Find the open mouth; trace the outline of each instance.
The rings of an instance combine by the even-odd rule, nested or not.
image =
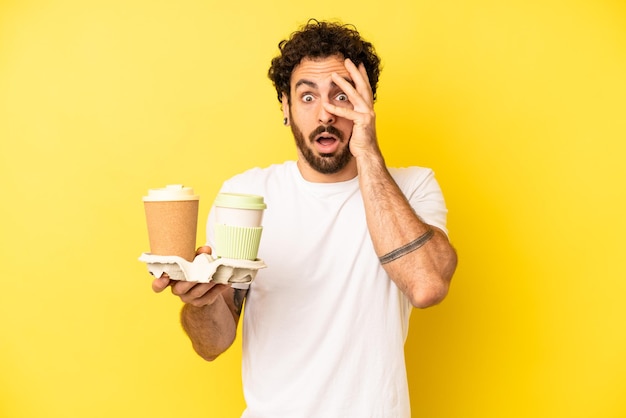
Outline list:
[[[312,132],[310,136],[311,141],[315,144],[315,147],[320,154],[332,154],[337,151],[342,141],[342,132],[333,126],[320,126]]]
[[[320,135],[316,140],[316,142],[323,146],[328,146],[334,144],[337,140],[337,138],[333,136],[325,135]]]
[[[340,142],[338,138],[334,136],[327,133],[320,134],[315,140],[316,148],[320,154],[333,154],[338,148]]]

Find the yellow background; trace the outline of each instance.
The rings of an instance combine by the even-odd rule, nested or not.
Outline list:
[[[622,0],[319,1],[309,4],[279,0],[262,2],[110,0],[5,0],[0,3],[0,244],[2,284],[0,294],[0,417],[238,417],[243,407],[240,378],[240,342],[216,362],[207,363],[194,355],[178,324],[179,301],[169,294],[153,295],[147,270],[136,258],[148,248],[141,197],[150,188],[178,182],[194,187],[202,197],[198,244],[204,240],[204,219],[220,183],[235,172],[296,157],[266,72],[278,42],[310,17],[337,18],[354,24],[377,48],[384,62],[377,107],[380,140],[389,165],[422,165],[434,168],[448,200],[451,238],[461,258],[449,297],[441,306],[413,313],[407,351],[414,416],[447,418],[492,417],[626,417],[626,263],[625,259],[626,5]]]

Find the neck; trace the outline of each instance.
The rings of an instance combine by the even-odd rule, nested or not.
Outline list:
[[[303,178],[307,181],[315,183],[334,183],[347,181],[356,177],[358,173],[356,163],[356,161],[353,157],[348,164],[348,165],[338,172],[329,174],[321,173],[312,168],[300,154],[297,162],[297,166]]]

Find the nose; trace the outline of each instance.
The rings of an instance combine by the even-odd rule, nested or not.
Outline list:
[[[320,108],[318,118],[320,124],[325,125],[330,125],[334,123],[335,121],[335,115],[326,111],[323,105],[321,105]]]

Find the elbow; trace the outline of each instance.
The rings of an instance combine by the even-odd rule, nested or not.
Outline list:
[[[203,353],[196,350],[196,353],[204,360],[208,362],[211,362],[215,360],[219,355],[219,354],[212,355]]]
[[[437,269],[437,272],[431,271],[427,280],[423,280],[415,281],[412,289],[408,292],[410,300],[413,306],[421,309],[430,307],[438,304],[442,302],[448,294],[452,277],[456,269],[457,261],[456,253],[453,253],[452,257],[449,257],[443,268]]]
[[[440,281],[439,283],[413,290],[409,296],[412,306],[419,309],[424,309],[438,304],[442,302],[448,294],[449,286],[448,281]]]
[[[192,346],[197,355],[206,361],[211,362],[218,358],[223,353],[234,343],[235,336],[234,331],[232,334],[226,333],[221,334],[214,340],[191,339]]]
[[[198,345],[194,344],[192,344],[193,348],[197,355],[201,357],[204,361],[211,362],[218,358],[223,351],[222,352],[218,352],[212,351]]]
[[[219,355],[219,354],[209,352],[209,351],[204,349],[198,345],[196,344],[192,344],[192,346],[197,355],[201,357],[204,361],[210,362],[214,361]]]

